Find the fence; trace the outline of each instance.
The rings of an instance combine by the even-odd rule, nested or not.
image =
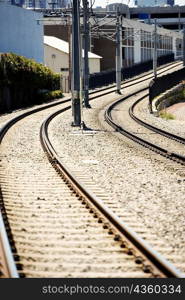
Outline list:
[[[185,80],[185,68],[179,70],[169,74],[163,76],[151,81],[149,89],[149,96],[150,104],[151,104],[153,99],[159,95],[167,90],[171,89],[171,88],[179,83],[183,80]]]
[[[91,74],[89,78],[89,88],[92,89],[115,83],[116,81],[116,71],[114,70],[110,70],[108,71],[104,71],[97,73]],[[152,69],[153,67],[153,60],[149,60],[149,61],[133,65],[132,67],[122,68],[122,80],[124,80],[135,76],[148,71]],[[174,54],[167,54],[169,55],[162,56],[158,58],[157,66],[158,64],[158,66],[174,61]]]

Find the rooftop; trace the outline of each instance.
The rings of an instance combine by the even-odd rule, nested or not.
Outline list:
[[[53,36],[44,36],[44,44],[45,44],[54,48],[67,54],[69,54],[69,43],[65,41],[60,39]],[[94,58],[98,59],[102,58],[102,57],[95,54],[91,52],[88,52],[88,57],[90,58]],[[82,56],[84,56],[84,52],[82,49]]]

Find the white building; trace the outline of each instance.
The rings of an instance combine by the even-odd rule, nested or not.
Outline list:
[[[154,32],[155,26],[129,19],[123,18],[122,21],[122,63],[123,67],[129,67],[133,65],[142,62],[148,61],[153,59],[153,54],[154,42],[153,44]],[[183,52],[183,34],[178,32],[168,30],[157,26],[157,53],[158,57],[159,57],[174,53],[175,59],[181,59]],[[115,42],[103,37],[100,39],[93,39],[92,41],[95,52],[103,57],[101,64],[103,70],[111,69],[115,69],[115,62],[116,46]],[[111,36],[111,34],[116,31],[116,19],[111,20],[107,18],[99,19],[99,26],[104,29],[107,35],[109,31]],[[91,20],[92,24],[94,25],[96,21]]]
[[[44,61],[45,65],[49,67],[52,71],[59,73],[60,73],[64,76],[68,76],[69,74],[69,43],[66,42],[58,38],[51,36],[44,36]],[[100,61],[102,57],[90,52],[89,53],[89,67],[90,73],[100,72]]]
[[[123,24],[122,22],[123,30],[123,37],[124,59],[131,62],[130,66],[134,63],[138,63],[153,59],[153,43],[154,25],[150,25],[140,22],[132,20],[123,19]],[[169,54],[174,53],[176,59],[181,58],[182,54],[182,43],[183,37],[182,33],[171,31],[157,26],[157,53],[158,57]]]
[[[6,3],[0,2],[0,53],[12,52],[16,54],[31,58],[42,64],[44,56],[43,37],[43,26],[42,22],[37,21],[42,18],[42,14],[31,11],[12,5]]]

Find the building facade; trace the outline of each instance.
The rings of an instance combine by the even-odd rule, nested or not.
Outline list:
[[[69,58],[70,60],[69,51],[69,43],[65,41],[55,37],[51,36],[44,36],[44,62],[46,66],[47,66],[53,71],[57,73],[61,73],[64,76],[69,76]],[[89,55],[89,72],[91,73],[100,72],[100,63],[101,57],[93,53],[89,52],[88,57]],[[82,52],[82,57],[83,55],[83,50]]]
[[[20,6],[26,8],[42,8],[40,9],[49,8],[64,8],[69,6],[70,4],[70,0],[10,0],[11,4],[14,5]]]
[[[16,54],[21,55],[33,59],[39,63],[43,63],[44,58],[43,35],[43,24],[37,20],[42,18],[42,15],[39,13],[27,10],[20,7],[0,2],[0,52],[3,53],[12,52]]]
[[[122,63],[123,67],[128,67],[138,63],[147,61],[153,59],[154,45],[154,25],[150,25],[133,20],[123,18],[122,23]],[[174,53],[176,59],[182,59],[182,51],[183,37],[182,33],[171,31],[157,26],[157,56],[159,57],[165,55]],[[102,70],[107,69],[115,68],[115,60],[116,46],[115,42],[105,37],[100,38],[94,38],[92,42],[93,46],[93,52],[94,52],[103,57],[102,62]],[[104,28],[107,35],[107,29],[111,29],[115,31],[115,23],[111,28],[109,23],[109,27],[102,27],[102,32]],[[105,23],[105,20],[101,21]],[[105,50],[109,48],[109,51]]]
[[[174,5],[174,0],[135,0],[135,5],[141,7],[159,6],[169,5],[172,6]]]
[[[129,19],[123,18],[122,23],[122,65],[125,67],[152,59],[153,57],[153,51],[154,45],[153,41],[154,35],[154,25],[149,25],[144,23]],[[113,20],[102,18],[102,22],[101,31],[105,31],[105,35],[102,34],[96,38],[92,34],[91,39],[91,52],[95,53],[102,57],[101,62],[101,70],[115,69],[115,65],[116,45],[115,40],[107,38],[108,30],[112,31],[110,35],[111,37],[116,30],[116,18],[112,19]],[[168,30],[157,26],[157,47],[158,57],[164,55],[174,53],[176,59],[180,59],[182,56],[182,45],[183,37],[182,33],[177,32]],[[61,19],[58,19],[58,25],[56,20],[53,20],[53,25],[51,20],[47,22],[47,18],[45,18],[44,25],[44,29],[45,35],[51,35],[57,37],[66,41],[69,41],[68,26],[64,25],[61,25]],[[93,22],[95,22],[94,17],[91,20],[91,28],[93,28]],[[99,20],[99,24],[101,25],[101,20]],[[103,25],[105,23],[110,25]]]
[[[172,30],[181,30],[183,29],[183,25],[185,22],[185,6],[176,6],[170,7],[172,6],[163,7],[155,6],[153,7],[138,7],[130,8],[129,10],[131,19],[140,19],[145,21],[145,23],[153,24],[155,18],[157,21],[157,23],[165,28]]]
[[[174,1],[170,0],[166,1],[168,5],[164,5],[165,1],[163,1],[163,5],[159,6],[154,5],[154,6],[148,4],[154,3],[153,2],[153,0],[145,0],[147,1],[141,0],[147,5],[145,6],[130,7],[126,5],[123,5],[119,3],[120,9],[120,11],[123,16],[124,17],[137,20],[141,20],[146,23],[150,24],[154,24],[154,19],[158,19],[157,20],[158,25],[162,26],[165,28],[172,30],[182,30],[185,23],[185,1],[183,6],[173,5]],[[99,16],[102,11],[102,16],[105,15],[106,11],[116,11],[117,4],[115,3],[110,5],[108,5],[104,10],[103,7],[100,13],[100,9],[98,9]],[[142,3],[138,0],[137,4],[138,3]]]

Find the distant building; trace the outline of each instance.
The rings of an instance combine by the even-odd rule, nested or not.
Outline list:
[[[172,30],[182,30],[183,26],[185,22],[185,6],[153,6],[141,7],[137,6],[139,7],[134,7],[129,9],[130,13],[130,18],[135,20],[140,19],[145,19],[145,23],[146,22],[150,24],[154,23],[154,19],[157,19],[157,24],[161,25],[165,28]]]
[[[118,3],[114,2],[116,3],[108,4],[106,7],[108,11],[113,11],[117,10],[118,7],[120,11],[127,8],[128,6],[126,4]]]
[[[135,0],[135,5],[141,7],[157,6],[161,6],[168,5],[173,6],[174,4],[174,0]]]
[[[175,0],[134,0],[137,5],[136,7],[130,7],[126,5],[119,3],[113,3],[108,5],[106,9],[102,9],[102,14],[98,11],[100,18],[104,16],[106,11],[116,11],[118,5],[119,5],[120,11],[123,17],[137,20],[141,20],[149,24],[153,24],[155,19],[157,19],[157,24],[162,26],[167,29],[174,30],[182,30],[183,26],[185,23],[185,2],[183,6],[174,5]]]
[[[69,74],[69,43],[53,36],[44,36],[44,62],[46,66],[48,66],[51,70],[55,72],[60,73],[64,76],[68,76]],[[91,52],[90,51],[88,55],[89,57],[89,67],[90,73],[100,72],[100,61],[102,57],[95,54]],[[82,55],[83,57],[83,52]]]
[[[13,52],[13,53],[27,57],[33,59],[38,62],[43,63],[44,58],[43,39],[43,24],[37,21],[42,18],[42,14],[37,12],[30,11],[16,6],[0,2],[0,52],[3,53]]]
[[[70,0],[10,0],[11,4],[14,5],[20,6],[26,8],[60,8],[64,8],[69,6],[70,4]]]
[[[100,6],[96,6],[95,10],[98,11],[102,11],[104,9]]]
[[[123,36],[122,47],[122,63],[123,67],[128,67],[141,62],[147,61],[152,59],[153,55],[153,38],[154,26],[133,20],[123,18],[122,23]],[[157,28],[158,36],[158,40],[157,51],[158,57],[169,54],[174,53],[175,55],[175,59],[180,59],[182,55],[182,40],[183,36],[182,34],[174,31],[170,31],[160,27]],[[98,38],[91,36],[91,51],[102,57],[100,60],[101,66],[101,71],[115,68],[116,43],[105,35]],[[60,20],[57,25],[55,20],[51,20],[47,21],[47,17],[44,22],[44,29],[45,35],[55,37],[69,42],[68,25],[62,24]],[[108,18],[103,18],[103,17],[99,19],[99,24],[103,31],[107,32],[111,30],[111,36],[115,29],[116,24],[115,20]],[[52,61],[51,57],[54,52],[50,53],[50,61]],[[57,57],[53,56],[53,64]],[[91,21],[92,23],[94,19],[92,17]],[[60,67],[61,61],[58,64]]]
[[[129,7],[128,5],[120,3],[113,3],[106,6],[106,11],[112,12],[113,11],[117,11],[118,7],[121,14],[122,13],[123,16],[129,18],[130,18]]]

